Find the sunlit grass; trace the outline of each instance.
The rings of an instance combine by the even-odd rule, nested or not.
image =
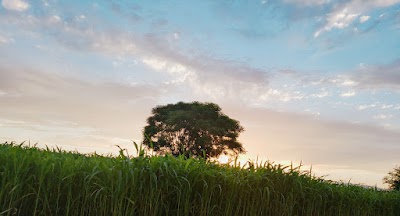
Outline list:
[[[119,156],[82,155],[75,152],[66,152],[59,149],[43,149],[6,143],[0,145],[0,215],[213,215],[344,215],[400,215],[400,193],[367,189],[352,185],[338,184],[315,177],[308,172],[300,171],[300,167],[284,166],[268,162],[260,163],[251,163],[233,166],[219,164],[196,159],[186,159],[167,156],[147,156],[141,146],[136,146],[139,156],[133,158],[125,156],[122,148]]]

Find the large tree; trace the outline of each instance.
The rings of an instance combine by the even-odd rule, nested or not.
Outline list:
[[[170,104],[163,106],[158,106],[152,109],[152,114],[147,120],[147,125],[144,129],[144,139],[143,144],[151,148],[155,151],[162,154],[169,153],[175,156],[182,155],[189,157],[216,158],[222,154],[233,156],[246,152],[241,143],[237,141],[238,134],[244,130],[237,120],[232,119],[221,112],[221,108],[216,104],[212,103],[204,103],[196,102],[188,103],[180,102],[176,104]]]
[[[396,190],[400,191],[400,167],[398,167],[396,166],[393,171],[389,172],[388,175],[383,178],[383,182],[387,184],[389,184],[390,189]]]

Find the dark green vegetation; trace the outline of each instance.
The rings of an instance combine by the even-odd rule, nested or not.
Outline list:
[[[170,104],[163,106],[159,106],[152,109],[152,115],[147,120],[147,125],[144,129],[144,139],[143,144],[151,148],[155,151],[162,154],[168,153],[176,156],[183,155],[187,158],[192,157],[215,158],[222,154],[229,154],[232,156],[236,156],[241,153],[245,152],[242,144],[237,141],[238,134],[243,131],[243,127],[239,125],[238,121],[230,118],[221,112],[221,108],[217,104],[211,103],[204,103],[196,102],[188,103],[180,102],[176,104]]]
[[[389,184],[389,187],[394,190],[400,191],[400,167],[397,167],[397,166],[392,170],[394,171],[389,172],[387,176],[384,177],[383,181],[384,183]]]
[[[47,150],[6,143],[0,145],[0,215],[147,215],[275,215],[375,215],[400,215],[400,193],[396,192],[377,191],[373,189],[329,183],[306,173],[300,172],[298,168],[284,167],[267,163],[261,165],[253,164],[246,168],[224,166],[198,159],[167,156],[146,156],[139,150],[141,156],[134,158],[125,157],[122,153],[117,157],[107,157],[96,155],[85,155],[57,150]]]

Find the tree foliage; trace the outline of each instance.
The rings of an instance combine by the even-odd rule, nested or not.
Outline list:
[[[383,182],[387,184],[389,184],[390,189],[396,190],[400,191],[400,167],[396,166],[393,171],[389,172],[388,175],[383,178]]]
[[[144,139],[143,144],[151,148],[155,151],[162,154],[169,153],[175,156],[182,155],[186,157],[197,157],[208,158],[217,157],[222,154],[234,156],[245,152],[241,143],[237,141],[238,134],[244,130],[237,120],[232,119],[221,112],[221,108],[216,104],[212,103],[204,103],[196,102],[188,103],[180,102],[175,104],[170,104],[163,106],[158,106],[152,109],[152,114],[147,120],[147,125],[144,129]]]

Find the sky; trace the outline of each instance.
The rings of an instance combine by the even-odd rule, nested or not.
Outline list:
[[[269,160],[278,163],[302,163],[310,167],[317,176],[326,175],[326,179],[383,187],[382,178],[400,162],[400,0],[227,0],[223,1],[165,0],[140,1],[82,0],[59,1],[55,0],[1,0],[0,13],[0,142],[11,141],[36,143],[40,146],[59,146],[66,150],[76,150],[83,153],[96,152],[106,154],[118,152],[117,144],[134,154],[133,141],[141,143],[143,129],[153,107],[181,101],[212,102],[218,104],[228,116],[239,121],[245,130],[239,138],[247,152],[241,159]]]

